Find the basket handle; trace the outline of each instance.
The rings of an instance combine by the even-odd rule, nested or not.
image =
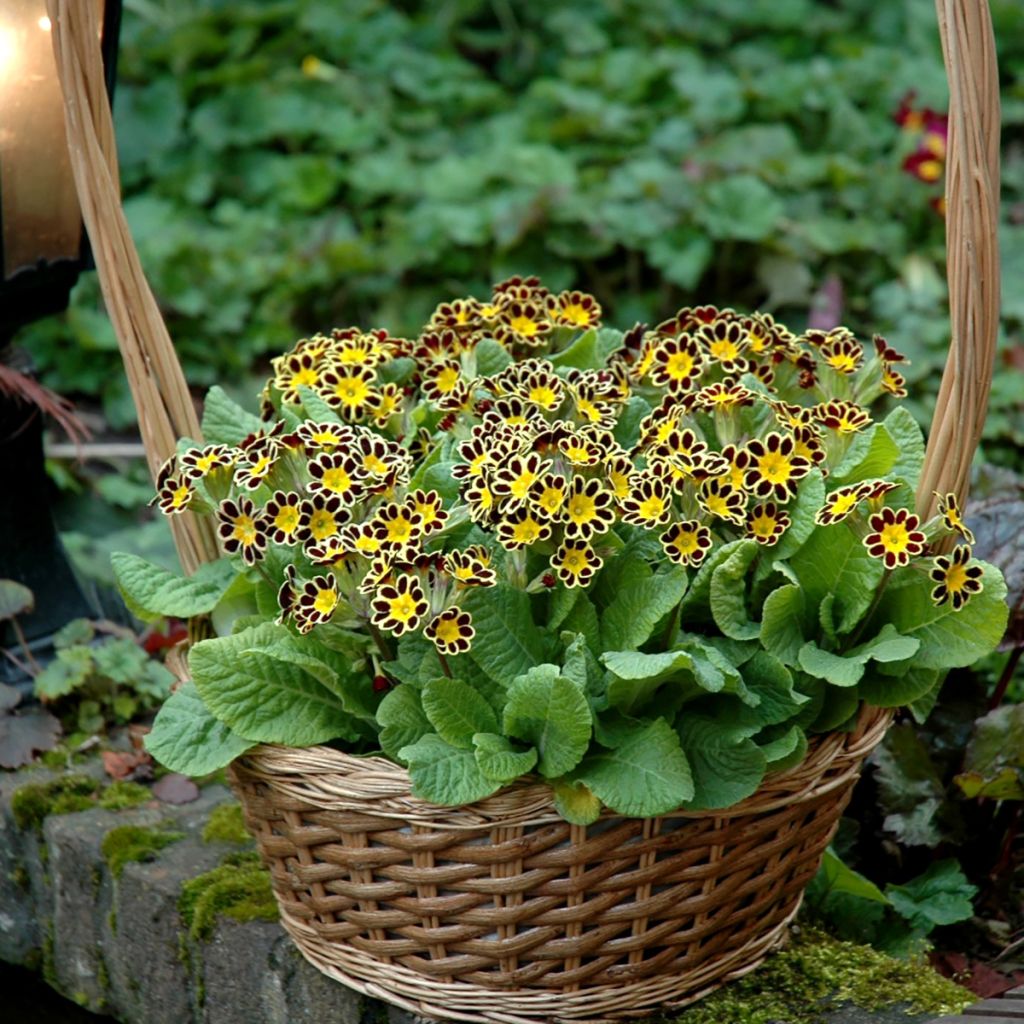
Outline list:
[[[998,245],[1000,100],[996,53],[988,0],[935,0],[950,91],[946,180],[946,243],[951,332],[950,350],[940,387],[917,498],[918,510],[926,519],[936,511],[934,492],[955,493],[963,505],[967,497],[971,464],[984,426],[994,366],[999,312],[999,252]]]
[[[951,316],[951,345],[934,415],[917,499],[918,511],[927,518],[935,511],[935,491],[966,499],[971,462],[983,429],[994,364],[999,302],[999,264],[998,241],[1000,99],[994,41],[988,0],[935,0],[950,91],[948,157],[946,176],[947,270]],[[74,176],[105,299],[123,357],[151,473],[175,451],[176,438],[184,434],[200,441],[199,424],[181,368],[155,299],[147,283],[121,207],[113,125],[104,90],[97,15],[93,4],[64,0],[47,0],[58,71],[65,100],[66,126]],[[184,570],[190,572],[219,554],[211,522],[189,515],[172,517],[172,530]]]

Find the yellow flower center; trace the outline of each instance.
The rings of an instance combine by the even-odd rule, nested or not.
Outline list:
[[[720,361],[733,361],[739,354],[739,350],[736,344],[726,338],[712,342],[709,346],[709,351],[712,356]]]
[[[841,352],[828,356],[826,359],[827,364],[838,372],[848,374],[855,372],[857,365],[857,361],[855,355],[845,352]]]
[[[220,463],[220,457],[216,454],[207,454],[199,457],[196,461],[196,468],[200,473],[204,474]]]
[[[296,389],[300,386],[315,386],[318,382],[319,377],[315,369],[311,367],[304,367],[292,374],[289,384],[292,389]]]
[[[756,537],[767,539],[772,537],[776,529],[778,520],[772,517],[762,513],[754,517],[751,523],[751,530]]]
[[[858,502],[858,497],[856,493],[850,493],[835,496],[832,500],[829,510],[833,516],[842,516],[848,513]]]
[[[587,309],[579,303],[570,303],[562,307],[560,314],[561,321],[578,326],[585,326],[589,324],[590,320],[590,315]]]
[[[416,612],[416,603],[412,596],[408,594],[403,594],[390,602],[390,616],[396,620],[403,623],[407,622],[415,616]]]
[[[249,472],[250,476],[257,479],[265,476],[269,469],[271,464],[271,458],[268,456],[262,456],[255,464],[250,467]]]
[[[917,171],[920,178],[928,182],[932,182],[936,181],[942,176],[943,170],[943,163],[937,160],[926,160],[917,165]]]
[[[524,469],[518,476],[514,478],[510,486],[510,492],[513,497],[521,500],[525,498],[528,492],[530,487],[537,478],[537,474],[528,469]]]
[[[414,531],[414,523],[406,516],[402,514],[389,521],[386,526],[387,540],[392,543],[404,543],[408,541],[412,538]]]
[[[577,414],[582,418],[594,423],[600,422],[601,417],[601,412],[597,405],[589,400],[584,398],[577,398],[576,405]]]
[[[422,519],[424,526],[429,525],[437,520],[438,516],[438,509],[435,504],[427,502],[417,502],[414,507],[416,512]]]
[[[341,443],[341,437],[333,431],[326,430],[316,432],[310,435],[311,440],[315,445],[322,446],[335,446]]]
[[[533,337],[538,333],[540,326],[537,322],[526,316],[521,315],[512,319],[509,324],[513,331],[523,337]]]
[[[751,350],[755,353],[761,353],[768,347],[768,337],[755,330],[749,330],[747,340]]]
[[[171,506],[176,509],[184,507],[188,504],[191,496],[191,490],[187,485],[183,484],[174,490],[171,499]]]
[[[435,380],[435,384],[438,390],[444,394],[448,394],[452,392],[458,384],[460,377],[458,369],[450,366],[445,366],[438,374]]]
[[[353,408],[357,407],[363,403],[369,395],[370,387],[362,377],[341,377],[334,388],[337,396],[344,404]]]
[[[691,530],[686,530],[679,533],[670,543],[670,547],[682,555],[690,555],[697,551],[699,547],[697,533]]]
[[[560,488],[548,486],[544,488],[537,501],[537,503],[540,507],[553,514],[559,510],[564,500],[564,491]]]
[[[347,365],[364,365],[372,360],[373,353],[372,349],[364,345],[357,345],[355,346],[347,346],[336,353],[337,360],[340,364]]]
[[[630,491],[629,478],[626,473],[616,470],[612,470],[608,472],[608,479],[615,496],[618,500],[622,500],[628,497]]]
[[[528,395],[530,401],[546,409],[553,409],[558,403],[559,399],[557,394],[554,389],[549,386],[543,385],[532,388]]]
[[[531,517],[527,517],[522,521],[514,525],[512,533],[513,540],[517,543],[522,544],[531,544],[542,534],[542,528],[541,524]]]
[[[285,534],[292,534],[298,526],[299,522],[299,513],[297,507],[293,506],[282,506],[277,513],[273,521],[275,529]]]
[[[565,447],[565,454],[568,459],[575,464],[582,464],[589,461],[592,453],[586,445],[571,443]]]
[[[463,582],[467,581],[474,575],[474,571],[471,565],[456,566],[452,573],[455,578]]]
[[[671,380],[684,380],[689,377],[694,367],[694,358],[690,352],[684,350],[672,354],[668,359],[665,366],[665,373]]]
[[[745,485],[745,473],[736,463],[732,463],[730,467],[729,477],[729,481],[732,487],[737,490],[743,490]]]
[[[952,593],[958,593],[963,589],[968,580],[966,567],[958,563],[953,563],[950,567],[946,574],[945,580],[945,584],[948,590]]]
[[[332,588],[319,588],[313,603],[315,611],[324,616],[328,616],[332,614],[336,607],[338,602],[338,595],[336,590]]]
[[[640,517],[649,520],[655,520],[659,518],[664,514],[666,505],[666,497],[654,494],[639,503],[638,513]]]
[[[372,535],[361,534],[356,538],[354,546],[361,554],[367,555],[376,553],[380,548],[380,543],[378,539]]]
[[[731,518],[732,514],[726,499],[719,495],[711,494],[705,497],[705,504],[709,512],[717,516],[725,518]]]
[[[769,451],[758,460],[758,470],[765,479],[773,484],[782,484],[787,482],[792,474],[792,466],[790,460],[779,452]]]
[[[352,487],[353,482],[349,473],[342,467],[329,469],[324,472],[321,481],[324,489],[336,493],[343,494],[348,492]]]
[[[886,524],[880,532],[880,542],[886,550],[895,553],[899,553],[905,550],[909,542],[909,534],[905,526],[899,522],[891,524]]]
[[[585,494],[578,494],[571,499],[567,510],[569,519],[574,523],[583,524],[592,520],[596,514],[596,503],[593,498]]]
[[[437,625],[435,630],[437,638],[446,645],[450,645],[458,641],[461,637],[461,633],[457,619],[453,618],[443,618]]]
[[[255,521],[251,516],[245,515],[241,515],[234,520],[233,538],[237,540],[244,546],[249,546],[256,542],[257,532]]]
[[[310,518],[310,531],[315,540],[319,541],[334,535],[338,532],[338,526],[333,514],[325,509],[317,509]]]
[[[363,457],[363,467],[373,474],[380,475],[384,475],[387,471],[387,466],[384,461],[380,459],[377,455],[371,453]]]

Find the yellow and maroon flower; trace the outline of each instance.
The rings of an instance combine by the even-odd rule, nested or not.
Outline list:
[[[480,525],[488,525],[493,521],[497,512],[500,499],[495,496],[486,477],[479,477],[463,491],[462,496],[467,504],[471,521]]]
[[[281,446],[277,440],[269,437],[264,437],[256,440],[243,449],[237,463],[234,481],[237,486],[249,490],[256,490],[264,483],[282,454]]]
[[[423,517],[407,504],[403,506],[393,502],[379,508],[372,521],[374,534],[380,542],[382,551],[392,553],[405,553],[411,545],[416,544],[423,534]]]
[[[189,507],[196,495],[194,484],[186,476],[175,476],[161,472],[156,496],[156,500],[161,511],[166,515],[172,515],[184,513]]]
[[[340,446],[350,444],[355,437],[352,427],[326,422],[305,421],[298,426],[296,433],[298,438],[307,450],[320,450],[331,451]]]
[[[307,633],[317,625],[329,622],[338,606],[340,598],[336,582],[329,576],[317,576],[303,584],[301,588],[297,588],[292,608],[292,613],[296,626],[300,633]]]
[[[429,326],[436,330],[445,328],[461,332],[467,332],[483,325],[483,319],[480,311],[481,305],[479,301],[472,298],[466,299],[456,299],[447,303],[441,303],[435,310],[430,319]]]
[[[218,510],[218,530],[225,551],[231,554],[238,553],[248,565],[253,565],[262,558],[266,550],[268,539],[264,519],[248,497],[240,497],[236,500],[226,500],[221,503]]]
[[[291,545],[304,542],[309,536],[308,522],[313,510],[310,502],[304,499],[297,493],[278,490],[266,504],[263,513],[269,538],[274,544]]]
[[[203,478],[220,469],[226,469],[234,463],[237,453],[225,445],[212,445],[201,449],[191,449],[181,454],[179,461],[182,477],[189,480],[195,480]]]
[[[543,517],[554,523],[561,521],[568,491],[567,481],[564,476],[553,474],[544,474],[534,481],[528,493],[528,502],[538,509]]]
[[[813,427],[809,425],[795,428],[793,432],[794,446],[794,454],[805,458],[814,466],[818,466],[825,462],[827,454],[819,436]]]
[[[324,372],[318,392],[325,402],[348,420],[356,420],[374,412],[379,403],[379,395],[374,385],[376,377],[373,369],[363,366],[334,365]]]
[[[592,383],[585,381],[574,381],[571,387],[570,391],[573,402],[573,410],[576,418],[589,426],[603,426],[613,424],[615,419],[614,407],[607,399]]]
[[[408,495],[405,502],[405,507],[419,520],[422,533],[428,535],[444,528],[448,518],[448,513],[443,507],[443,500],[437,492],[432,490],[428,492],[418,489]]]
[[[527,375],[520,385],[519,392],[522,398],[528,402],[546,411],[551,412],[555,410],[561,405],[565,393],[562,381],[553,373],[545,369],[538,368]]]
[[[602,311],[594,296],[578,291],[564,291],[548,300],[549,317],[558,325],[567,326],[583,330],[600,326]]]
[[[281,400],[291,405],[300,402],[299,388],[305,386],[315,390],[320,381],[319,356],[310,350],[294,352],[275,361],[275,370],[273,386],[281,392]]]
[[[424,372],[422,376],[422,390],[427,399],[436,404],[442,399],[456,393],[463,382],[459,362],[452,360],[445,360],[432,363]]]
[[[673,524],[660,535],[660,540],[667,557],[676,564],[684,566],[699,566],[713,545],[711,530],[695,520],[685,520]]]
[[[650,528],[667,523],[671,514],[672,496],[668,486],[663,479],[649,472],[637,472],[632,477],[629,496],[619,502],[623,521],[636,525]]]
[[[305,555],[314,565],[322,567],[338,568],[351,559],[352,555],[340,534],[316,543],[308,544],[304,550]]]
[[[429,603],[425,597],[422,586],[416,576],[398,575],[392,583],[386,583],[378,587],[371,602],[373,624],[386,630],[396,636],[400,636],[417,628],[429,609]]]
[[[320,493],[313,496],[309,501],[308,519],[305,524],[308,531],[308,538],[315,542],[320,542],[337,534],[350,517],[340,497],[335,494],[327,495]]]
[[[605,478],[611,489],[616,500],[620,502],[629,496],[631,489],[631,479],[634,472],[634,466],[631,460],[625,455],[612,455],[604,464]]]
[[[372,419],[379,426],[384,428],[392,417],[402,412],[405,401],[403,390],[395,383],[386,383],[378,389],[378,396],[376,404],[372,411]]]
[[[666,338],[657,345],[649,372],[652,383],[658,386],[666,386],[673,390],[683,390],[695,381],[700,374],[702,367],[702,354],[696,342],[690,336],[684,335],[677,338]]]
[[[955,492],[942,495],[936,494],[939,513],[947,530],[956,534],[970,545],[975,544],[975,538],[972,531],[964,523]]]
[[[925,551],[926,537],[919,529],[920,522],[917,516],[905,509],[885,508],[868,518],[871,532],[865,537],[863,543],[871,556],[882,559],[886,569],[892,569],[907,565],[912,557],[920,555]]]
[[[495,496],[506,498],[518,503],[526,501],[532,485],[541,475],[545,467],[544,462],[537,453],[529,453],[525,455],[515,455],[494,471],[491,488]]]
[[[744,357],[748,344],[747,338],[749,332],[745,331],[741,321],[720,317],[710,324],[703,325],[696,331],[696,339],[709,358],[718,364],[728,373],[744,372],[748,368],[748,360]]]
[[[606,457],[608,453],[606,446],[603,442],[585,429],[568,433],[558,441],[558,449],[572,465],[582,467],[595,465]]]
[[[735,444],[728,444],[722,450],[721,455],[728,463],[728,468],[724,475],[726,480],[733,489],[741,491],[746,490],[746,475],[751,463],[751,455],[746,448]]]
[[[838,400],[819,404],[813,407],[812,411],[815,418],[826,427],[842,434],[849,434],[858,432],[871,424],[871,417],[866,410],[849,401]]]
[[[551,557],[550,565],[560,580],[568,587],[586,586],[603,565],[603,561],[587,541],[582,539],[572,540],[566,539]]]
[[[433,642],[438,651],[444,655],[456,655],[469,652],[475,635],[475,630],[472,624],[472,617],[470,613],[453,606],[443,611],[432,619],[424,630],[424,636]]]
[[[817,511],[814,522],[818,525],[831,525],[843,521],[854,512],[859,504],[867,498],[868,491],[863,484],[856,484],[831,492],[827,497],[824,505]]]
[[[351,504],[364,495],[365,470],[352,455],[339,452],[322,453],[308,463],[311,479],[308,486],[310,493],[320,493],[337,495],[345,505]]]
[[[769,501],[757,505],[749,512],[747,520],[747,535],[752,538],[758,543],[766,546],[775,544],[789,527],[791,522],[789,515],[784,510],[780,510],[775,501]]]
[[[461,586],[482,586],[487,587],[495,585],[497,581],[497,576],[495,570],[479,556],[479,551],[475,548],[470,548],[463,551],[455,550],[447,553],[444,557],[444,571]]]
[[[787,501],[795,495],[797,482],[808,474],[812,465],[809,459],[796,453],[796,442],[792,436],[784,436],[776,432],[771,432],[764,439],[754,438],[746,446],[751,458],[746,479],[747,487],[756,497],[765,498],[772,496],[781,501]]]
[[[863,362],[863,347],[852,337],[843,336],[834,338],[830,338],[822,345],[819,355],[820,359],[835,372],[844,375],[854,374],[859,369]]]
[[[755,400],[755,394],[739,384],[724,381],[705,386],[696,395],[696,404],[706,411],[713,412],[717,410],[728,412],[744,406],[752,405]]]
[[[516,550],[549,539],[552,533],[551,523],[532,507],[520,507],[504,517],[498,526],[498,539],[507,550]]]
[[[576,475],[570,483],[563,508],[562,518],[565,526],[565,535],[567,539],[585,539],[607,532],[615,521],[614,497],[599,479],[586,479]]]
[[[457,447],[458,455],[462,461],[453,466],[451,470],[452,479],[463,480],[480,478],[489,466],[493,465],[501,453],[501,449],[495,446],[487,439],[481,436],[476,436],[460,443]]]
[[[983,571],[980,565],[971,565],[971,549],[966,545],[957,545],[949,556],[939,556],[935,558],[933,567],[929,574],[932,581],[936,584],[931,593],[932,600],[939,606],[949,600],[952,604],[955,611],[959,611],[973,595],[983,591]]]
[[[552,329],[552,325],[546,318],[542,305],[532,301],[522,301],[516,300],[503,307],[499,315],[499,321],[494,331],[495,338],[501,343],[534,347],[544,344]]]
[[[697,500],[700,507],[711,516],[728,521],[738,526],[744,526],[746,522],[746,512],[747,496],[744,491],[733,488],[726,479],[714,477],[704,481],[697,493]]]
[[[350,553],[360,555],[366,558],[373,558],[381,553],[381,543],[371,522],[364,523],[348,523],[341,527],[337,535],[338,541]]]
[[[373,368],[388,359],[388,347],[378,333],[356,333],[336,341],[330,356],[332,363],[342,367],[360,367]]]

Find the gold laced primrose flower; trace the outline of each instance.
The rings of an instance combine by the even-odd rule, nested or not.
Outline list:
[[[494,586],[497,582],[497,573],[489,564],[489,555],[484,548],[471,547],[463,551],[455,550],[446,554],[444,558],[444,571],[461,586],[480,586],[485,587]]]
[[[948,493],[943,496],[936,493],[938,510],[948,531],[955,533],[969,545],[973,545],[976,541],[973,533],[964,522],[962,516],[955,493]]]
[[[747,348],[747,333],[739,320],[732,321],[720,318],[711,323],[700,327],[696,335],[698,342],[709,358],[722,367],[727,373],[742,372],[746,370],[748,365],[743,355]]]
[[[661,544],[668,558],[678,565],[695,567],[699,565],[713,546],[711,530],[707,527],[694,520],[685,520],[671,525],[660,537]]]
[[[549,316],[556,324],[584,330],[600,326],[602,311],[600,306],[593,297],[579,291],[565,291],[548,300]]]
[[[932,599],[938,606],[950,601],[955,611],[959,611],[973,595],[981,592],[983,588],[983,571],[980,565],[971,565],[971,549],[966,545],[957,545],[949,556],[939,556],[934,559],[933,567],[929,574],[932,581],[936,584],[931,593]]]
[[[282,452],[280,444],[276,439],[265,437],[257,440],[243,450],[237,464],[235,483],[240,487],[250,490],[256,490],[263,484],[275,465]]]
[[[563,519],[566,538],[585,540],[598,534],[602,534],[609,530],[615,519],[613,494],[597,479],[587,479],[577,476],[572,479],[564,504]]]
[[[192,480],[202,479],[219,469],[225,469],[234,463],[236,453],[226,445],[213,445],[200,449],[193,449],[182,453],[179,459],[181,474],[185,479]]]
[[[299,440],[307,450],[320,450],[331,451],[341,446],[351,444],[355,437],[353,430],[347,426],[324,422],[305,421],[297,427],[296,434]]]
[[[338,606],[340,598],[336,583],[330,576],[318,576],[303,584],[297,591],[292,604],[292,613],[296,626],[300,633],[307,633],[316,625],[329,622]]]
[[[760,544],[766,546],[776,544],[791,523],[790,517],[784,510],[780,510],[774,501],[768,501],[754,507],[749,513],[747,519],[747,535]]]
[[[885,508],[870,517],[869,524],[872,532],[865,537],[863,543],[872,557],[880,558],[888,570],[909,564],[911,557],[923,554],[926,544],[925,534],[919,530],[919,518],[905,509]]]
[[[261,559],[266,551],[268,539],[263,516],[256,510],[252,501],[245,497],[240,497],[235,501],[229,499],[221,502],[218,511],[218,530],[225,551],[231,554],[238,553],[248,565],[253,565]]]
[[[750,466],[747,472],[747,487],[755,496],[762,498],[773,496],[785,502],[795,495],[797,482],[811,470],[811,461],[795,452],[795,440],[790,436],[785,436],[772,432],[763,439],[754,439],[748,443],[747,450],[750,455]]]
[[[709,478],[703,482],[697,495],[698,504],[709,515],[732,523],[739,526],[744,526],[746,522],[746,514],[747,496],[745,492],[734,488],[720,478]]]
[[[831,492],[827,497],[825,503],[815,516],[815,524],[820,525],[832,525],[845,519],[854,512],[859,504],[867,497],[869,492],[864,487],[862,483]]]
[[[311,479],[308,485],[310,493],[321,493],[338,496],[344,504],[350,504],[359,498],[363,490],[362,482],[365,478],[365,470],[353,456],[339,452],[320,454],[308,464]]]
[[[376,588],[371,604],[373,624],[397,636],[416,630],[429,609],[429,603],[426,599],[421,583],[415,576],[400,575],[391,583],[386,583]]]
[[[534,509],[521,507],[509,513],[499,524],[497,533],[499,541],[507,550],[518,550],[552,537],[552,524]]]
[[[440,653],[444,655],[457,655],[469,651],[475,634],[471,613],[452,606],[434,617],[424,630],[424,636],[433,642]]]
[[[586,586],[604,563],[587,541],[566,539],[552,556],[550,564],[558,578],[568,587]]]
[[[288,546],[305,542],[309,536],[308,524],[312,511],[312,505],[297,493],[278,490],[267,503],[263,513],[269,538],[274,543]]]
[[[702,356],[697,344],[691,337],[684,337],[678,338],[669,338],[661,342],[654,351],[652,365],[650,369],[650,378],[653,384],[679,390],[686,389],[701,373]]]
[[[179,477],[168,475],[164,475],[157,492],[157,502],[160,509],[165,515],[171,515],[183,513],[188,509],[195,495],[195,489],[193,483],[184,476]]]
[[[629,496],[620,502],[620,507],[623,521],[640,526],[652,527],[667,524],[671,513],[671,494],[664,480],[648,473],[640,472],[633,475]]]
[[[869,413],[864,409],[848,401],[831,401],[814,406],[813,413],[818,421],[828,428],[842,434],[856,433],[870,425],[871,421]]]

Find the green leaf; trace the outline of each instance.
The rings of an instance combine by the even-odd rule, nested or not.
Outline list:
[[[263,428],[263,423],[258,417],[248,412],[231,399],[218,384],[210,389],[205,398],[201,429],[207,443],[237,445],[251,433],[259,431]]]
[[[806,601],[803,590],[798,585],[786,584],[770,593],[763,606],[760,639],[764,649],[787,665],[795,665],[801,648],[811,630],[807,628]]]
[[[800,667],[809,674],[817,678],[826,680],[836,686],[845,687],[855,686],[863,675],[865,668],[864,662],[822,650],[813,641],[805,644],[800,650],[798,658]]]
[[[562,628],[568,632],[583,636],[591,652],[598,654],[601,650],[601,641],[599,620],[596,608],[585,592],[581,592],[580,596],[562,623]]]
[[[667,572],[656,575],[619,590],[600,618],[603,645],[606,650],[624,650],[638,648],[649,639],[657,624],[674,609],[686,591],[688,584],[686,570],[681,567],[675,567]]]
[[[772,740],[759,742],[758,745],[766,760],[766,772],[779,772],[787,770],[801,763],[807,755],[808,743],[804,730],[797,725],[793,725],[781,735]]]
[[[914,667],[912,664],[900,667],[899,673],[891,675],[882,670],[873,670],[866,673],[860,684],[859,691],[862,698],[866,703],[883,708],[900,707],[914,703],[939,686],[945,674],[940,670]]]
[[[562,676],[557,665],[539,665],[516,679],[510,689],[504,713],[504,733],[536,746],[539,755],[538,769],[546,778],[555,778],[572,770],[584,755],[590,742],[592,727],[591,711],[585,695],[574,683]]]
[[[111,557],[111,565],[120,590],[134,613],[143,618],[154,619],[162,616],[186,618],[210,612],[233,584],[239,573],[228,560],[222,559],[202,565],[192,577],[181,577],[136,555],[123,552],[115,552]]]
[[[715,570],[724,563],[738,550],[747,548],[751,546],[756,549],[756,542],[747,540],[736,540],[712,549],[699,568],[683,598],[680,605],[680,618],[683,623],[698,621],[711,621],[711,608],[710,603],[712,578]]]
[[[306,419],[322,423],[342,423],[341,419],[335,411],[317,392],[306,386],[300,386],[297,391]]]
[[[602,654],[601,661],[614,677],[607,685],[608,705],[632,716],[649,703],[660,687],[671,678],[679,679],[683,673],[689,678],[693,661],[687,653],[679,651],[650,654],[644,654],[631,651],[615,651]]]
[[[499,727],[493,710],[486,700],[471,687],[459,679],[438,678],[426,683],[421,696],[423,709],[434,730],[447,742],[454,746],[468,749],[473,746],[473,736],[478,733],[495,733]]]
[[[34,680],[34,694],[42,700],[55,700],[69,694],[92,678],[94,669],[93,653],[90,647],[72,647],[59,650],[56,657],[47,664]]]
[[[858,434],[840,462],[830,475],[830,483],[846,486],[871,479],[885,477],[891,470],[900,454],[900,449],[883,424],[874,424],[871,428]]]
[[[630,816],[647,817],[671,812],[693,797],[694,789],[690,768],[674,731],[663,719],[657,719],[612,750],[588,755],[574,775],[575,779],[582,781],[597,798],[617,813]]]
[[[162,765],[172,771],[193,776],[203,776],[224,767],[254,745],[252,740],[244,738],[213,716],[202,700],[194,683],[189,680],[171,694],[158,713],[151,729],[144,741],[147,751]]]
[[[379,740],[384,751],[389,756],[397,759],[402,748],[414,744],[431,730],[431,726],[423,709],[419,689],[413,685],[407,683],[398,686],[387,693],[377,708],[376,718],[380,727]]]
[[[779,659],[766,651],[759,651],[742,666],[741,672],[747,688],[760,699],[757,708],[758,716],[767,726],[786,721],[795,715],[809,701],[808,697],[795,691],[792,675]]]
[[[484,776],[491,780],[499,782],[509,782],[529,773],[537,763],[538,756],[536,748],[522,750],[514,746],[506,737],[490,733],[477,733],[472,738],[477,765]]]
[[[399,757],[408,764],[413,793],[418,797],[443,806],[455,806],[472,803],[493,794],[499,787],[499,783],[487,778],[480,769],[473,751],[451,746],[436,734],[428,733],[415,743],[404,747],[399,752]]]
[[[875,884],[845,864],[830,846],[825,852],[819,871],[807,893],[814,903],[819,904],[829,895],[840,894],[874,902],[889,905],[889,900]]]
[[[590,329],[581,334],[568,348],[549,357],[550,362],[556,367],[569,367],[587,370],[597,369],[602,363],[598,350],[598,335],[596,330]]]
[[[925,444],[922,430],[908,410],[902,407],[896,407],[883,422],[884,427],[897,444],[899,452],[898,458],[888,472],[891,477],[904,480],[915,490],[917,486],[923,466],[925,454]]]
[[[545,660],[546,652],[541,633],[533,621],[529,596],[524,591],[503,585],[493,587],[472,589],[466,596],[464,607],[471,612],[476,630],[471,656],[484,672],[502,686],[508,686],[517,678]]]
[[[725,636],[737,640],[755,639],[760,633],[760,624],[751,621],[746,606],[748,572],[751,565],[758,555],[758,544],[751,541],[740,546],[720,565],[713,571],[710,590],[710,605],[714,621]]]
[[[905,918],[914,929],[926,934],[936,927],[952,924],[969,919],[973,913],[972,901],[978,890],[965,877],[956,860],[946,859],[930,866],[922,875],[903,885],[887,885],[885,892],[893,908]]]
[[[962,772],[954,779],[964,793],[970,797],[984,796],[996,799],[1024,799],[1024,792],[1022,772],[1024,768],[1024,704],[1004,704],[976,720],[971,738],[968,744]]]
[[[19,615],[31,612],[34,606],[34,596],[31,590],[19,582],[9,579],[0,579],[0,621],[13,618]]]
[[[805,543],[815,528],[814,517],[825,502],[825,483],[820,470],[814,469],[799,483],[796,501],[788,509],[792,524],[772,551],[772,557],[775,562],[787,560]],[[766,558],[763,566],[758,566],[758,576],[771,567]]]
[[[940,669],[965,667],[994,650],[1002,639],[1008,616],[1005,581],[997,568],[982,561],[984,591],[973,596],[959,612],[953,610],[951,603],[936,606],[929,596],[934,585],[926,574],[911,571],[903,573],[887,586],[872,620],[891,624],[901,635],[920,640],[920,648],[914,657],[914,667]]]
[[[714,239],[733,239],[758,242],[772,234],[784,212],[784,205],[774,191],[758,178],[748,174],[733,174],[709,184],[705,192],[704,201],[696,206],[697,219]]]
[[[789,561],[804,591],[808,609],[817,609],[828,594],[834,594],[836,627],[841,634],[851,631],[864,616],[871,605],[884,572],[882,561],[871,557],[860,540],[844,522],[835,525],[817,527],[808,540]]]
[[[766,757],[753,741],[732,728],[730,724],[703,714],[683,714],[677,724],[681,744],[692,768],[694,783],[694,793],[687,809],[711,809],[728,807],[742,800],[757,790],[766,772]]]
[[[474,351],[476,358],[477,375],[485,377],[493,376],[499,373],[513,362],[513,357],[503,345],[491,338],[484,338],[476,344]]]
[[[556,809],[563,818],[572,824],[586,826],[594,823],[600,817],[602,806],[601,802],[584,783],[577,780],[559,779],[552,783],[553,798]]]
[[[252,650],[253,644],[260,641],[264,626],[230,636],[201,641],[190,652],[189,666],[201,698],[214,715],[240,734],[255,741],[300,746],[319,743],[351,733],[352,723],[337,697],[311,675],[298,666]]]

